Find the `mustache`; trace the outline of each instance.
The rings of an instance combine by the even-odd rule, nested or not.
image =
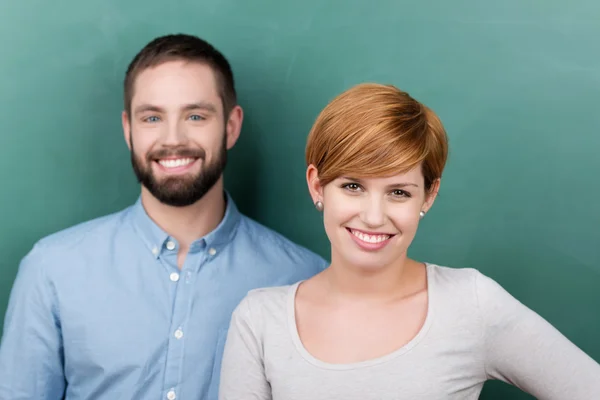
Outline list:
[[[147,155],[148,160],[155,160],[168,157],[187,158],[205,159],[206,155],[205,151],[200,148],[195,149],[187,148],[164,148],[152,152]]]

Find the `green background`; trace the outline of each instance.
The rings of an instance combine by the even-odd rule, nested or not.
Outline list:
[[[342,1],[223,0],[197,1],[117,0],[7,1],[0,2],[0,118],[2,129],[0,137],[0,316],[4,312],[19,261],[38,238],[81,221],[119,210],[135,201],[138,191],[120,128],[123,74],[131,58],[150,38],[173,31],[197,34],[215,44],[232,62],[246,119],[239,143],[232,151],[225,182],[243,212],[327,257],[329,249],[318,213],[313,208],[305,184],[304,148],[306,136],[317,114],[333,96],[359,82],[370,81],[395,84],[434,109],[446,125],[451,143],[450,158],[436,205],[423,222],[410,254],[417,259],[455,267],[475,267],[498,281],[516,297],[541,314],[595,359],[600,361],[600,290],[600,208],[599,105],[600,73],[600,3],[596,0],[503,0]],[[485,386],[482,399],[531,399],[505,384],[491,383]]]

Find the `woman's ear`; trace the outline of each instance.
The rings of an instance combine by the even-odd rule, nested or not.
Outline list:
[[[307,168],[306,174],[306,178],[308,187],[313,203],[313,204],[319,201],[323,202],[323,188],[320,183],[318,175],[318,171],[316,167],[311,163]]]
[[[432,184],[429,190],[426,194],[426,197],[425,202],[423,206],[423,211],[426,213],[431,209],[439,191],[441,181],[438,177]]]

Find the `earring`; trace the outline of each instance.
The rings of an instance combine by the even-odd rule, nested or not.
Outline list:
[[[421,219],[425,216],[425,212],[424,211],[420,211],[419,216],[420,214],[420,219]]]
[[[317,201],[315,204],[316,209],[319,211],[323,211],[324,207],[323,203],[321,201]]]

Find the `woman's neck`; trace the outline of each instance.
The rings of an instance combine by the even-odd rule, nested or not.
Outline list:
[[[333,255],[330,267],[324,271],[323,276],[329,294],[333,297],[348,299],[383,301],[393,300],[423,289],[423,282],[426,286],[426,272],[423,264],[408,258],[405,254],[403,257],[388,265],[377,268],[367,269],[338,260]]]

